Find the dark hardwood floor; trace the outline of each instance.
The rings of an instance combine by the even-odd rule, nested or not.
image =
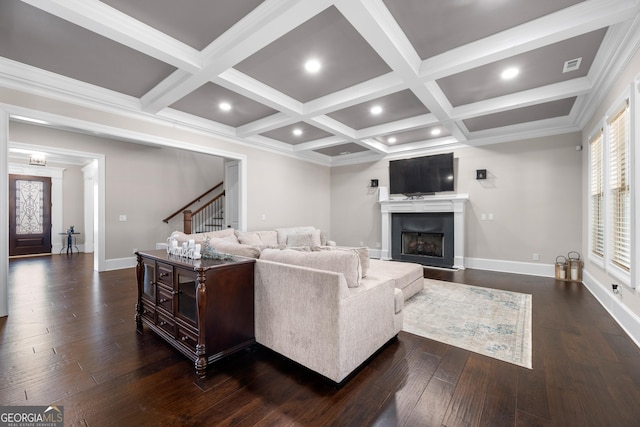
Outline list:
[[[552,279],[472,270],[453,272],[429,270],[424,274],[432,278],[533,294],[533,370],[523,368],[403,332],[341,388],[335,388],[316,375],[261,347],[225,359],[208,368],[208,378],[200,381],[194,374],[192,363],[148,330],[137,335],[134,318],[136,291],[133,269],[101,273],[92,271],[92,255],[79,254],[17,259],[9,261],[9,316],[0,320],[0,405],[64,405],[66,425],[109,426],[171,425],[188,426],[233,425],[322,426],[327,425],[372,426],[640,426],[640,351],[581,284],[557,282]]]

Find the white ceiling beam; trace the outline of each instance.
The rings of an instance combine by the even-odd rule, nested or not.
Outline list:
[[[341,137],[345,140],[352,140],[356,138],[356,131],[350,127],[330,117],[326,116],[318,116],[311,118],[307,119],[306,122],[312,125],[328,132],[333,133]]]
[[[511,142],[528,139],[531,139],[582,131],[579,127],[572,122],[570,118],[566,117],[560,117],[521,124],[502,127],[483,131],[471,132],[466,145],[475,146],[489,145],[498,143]]]
[[[267,0],[218,38],[202,51],[203,63],[202,69],[185,82],[153,97],[142,97],[142,104],[146,112],[156,112],[175,102],[212,79],[279,38],[322,11],[332,4],[331,0]]]
[[[344,0],[336,2],[336,6],[381,57],[398,75],[421,102],[440,120],[448,119],[446,108],[425,86],[419,76],[419,71],[421,63],[421,59],[402,31],[393,17],[381,0],[365,0],[357,1]]]
[[[303,105],[302,103],[263,83],[258,81],[243,73],[232,68],[227,70],[211,81],[215,83],[251,99],[287,114],[298,116],[303,114]]]
[[[386,62],[395,70],[403,74],[408,73],[414,76],[418,75],[421,60],[419,56],[389,11],[381,0],[363,0],[359,1],[347,0],[338,0],[335,5],[338,9]]]
[[[640,7],[637,0],[590,0],[575,5],[535,20],[429,58],[422,62],[419,74],[424,81],[435,80],[522,53],[621,22],[638,13]]]
[[[504,111],[515,108],[519,108],[558,100],[581,95],[588,93],[592,88],[592,81],[587,77],[583,77],[538,88],[474,103],[456,107],[452,111],[451,118],[454,120],[461,120],[470,118]]]
[[[66,102],[76,103],[80,102],[94,104],[97,100],[102,104],[130,111],[140,111],[140,102],[137,98],[74,79],[55,73],[0,57],[0,86],[8,87],[43,96],[53,96]]]
[[[621,23],[611,28],[608,32],[589,72],[589,77],[593,82],[594,91],[584,96],[583,107],[576,111],[576,122],[582,128],[586,127],[588,121],[595,113],[600,103],[593,100],[604,99],[617,77],[617,71],[623,69],[629,62],[631,58],[640,48],[640,16],[636,16],[636,18],[627,22]]]
[[[266,132],[296,123],[299,121],[297,117],[292,117],[280,112],[275,114],[239,127],[236,130],[236,136],[243,138],[248,137]]]
[[[392,122],[374,126],[368,128],[357,130],[355,137],[359,139],[370,138],[377,137],[383,135],[411,130],[436,124],[441,123],[432,113],[422,115],[399,120]]]
[[[201,68],[202,64],[200,52],[177,40],[97,0],[23,0],[24,2],[65,20],[159,60],[191,73],[197,73]]]
[[[304,115],[308,117],[320,115],[339,110],[397,92],[406,88],[404,81],[394,71],[347,88],[305,103],[303,109]]]
[[[343,138],[337,137],[329,137],[303,143],[295,145],[293,148],[294,152],[306,151],[310,151],[325,148],[341,145],[347,143]]]

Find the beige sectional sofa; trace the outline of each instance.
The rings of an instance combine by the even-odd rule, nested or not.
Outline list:
[[[255,335],[258,343],[312,370],[337,383],[343,382],[355,370],[398,334],[402,327],[402,309],[405,301],[423,287],[423,267],[417,264],[369,259],[367,248],[349,248],[337,247],[334,242],[326,240],[323,233],[311,227],[296,227],[254,232],[241,232],[228,229],[220,232],[186,235],[176,232],[171,235],[181,240],[193,239],[203,243],[208,238],[210,243],[217,251],[257,259],[255,269]]]

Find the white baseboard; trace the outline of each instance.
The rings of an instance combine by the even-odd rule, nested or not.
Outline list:
[[[382,251],[379,249],[373,249],[369,248],[369,254],[370,258],[381,259]]]
[[[106,260],[105,265],[105,271],[109,271],[123,269],[131,268],[136,266],[137,262],[137,258],[134,256],[130,257],[115,259],[110,259]]]
[[[546,277],[555,277],[555,266],[551,264],[531,263],[491,259],[471,258],[468,257],[464,259],[464,267],[469,268],[493,271],[509,273],[530,275]]]
[[[613,293],[609,286],[604,285],[598,281],[584,269],[583,274],[583,282],[585,286],[621,327],[630,337],[639,348],[640,346],[640,318],[621,302],[621,297]]]

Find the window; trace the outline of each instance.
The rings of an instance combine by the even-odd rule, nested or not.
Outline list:
[[[632,179],[635,179],[632,168],[633,142],[633,127],[630,104],[628,95],[620,99],[614,108],[610,109],[600,128],[592,134],[588,140],[589,150],[588,218],[589,222],[589,256],[592,261],[623,282],[634,287],[631,264],[633,247],[632,239],[634,211],[632,204],[634,200]]]
[[[609,242],[611,247],[610,262],[627,272],[630,272],[630,251],[631,195],[630,191],[629,162],[629,105],[627,100],[618,112],[613,115],[612,119],[608,121],[609,151],[609,186],[611,209]]]
[[[604,257],[604,195],[603,191],[604,183],[603,184],[602,156],[603,132],[602,129],[591,139],[589,144],[590,150],[590,214],[591,228],[590,247],[591,253],[599,257]]]

